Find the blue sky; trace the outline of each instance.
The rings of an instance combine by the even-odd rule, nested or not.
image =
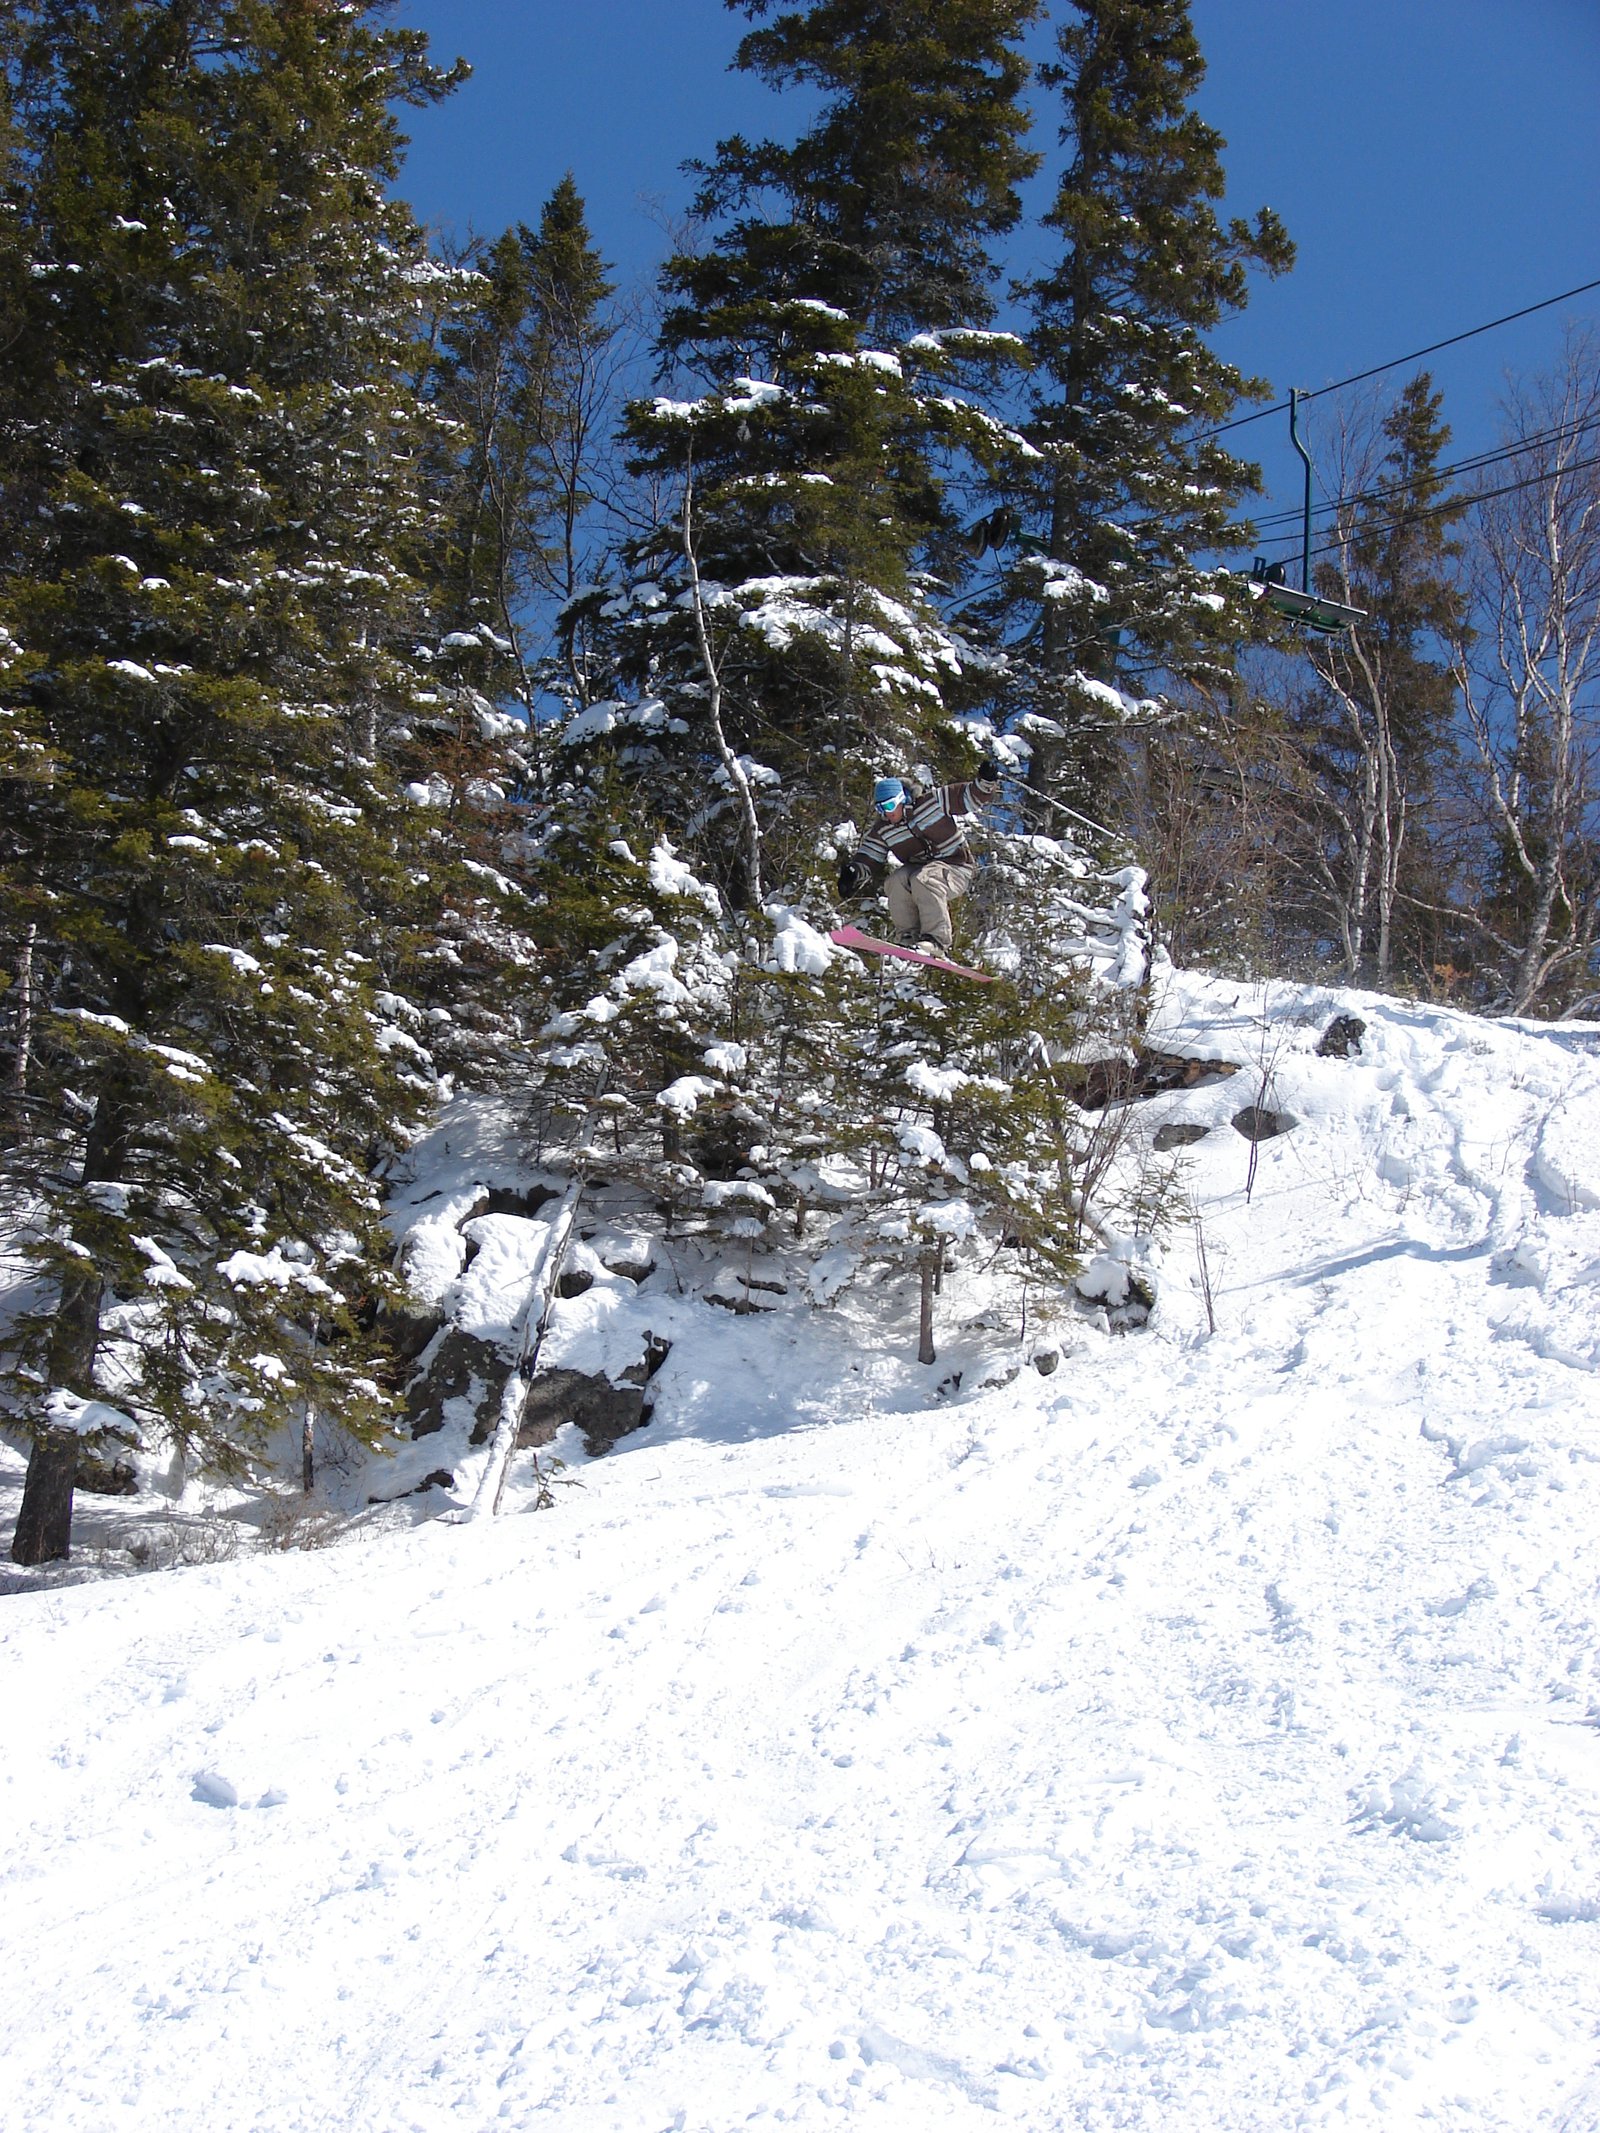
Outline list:
[[[1249,310],[1221,335],[1224,352],[1277,387],[1314,387],[1600,276],[1600,9],[1593,0],[1194,0],[1192,14],[1210,69],[1200,108],[1227,138],[1231,208],[1276,207],[1300,248],[1297,269],[1279,283],[1259,282]],[[573,170],[601,247],[625,277],[647,277],[665,249],[664,222],[683,212],[691,189],[679,166],[731,131],[785,132],[783,101],[726,69],[745,19],[713,0],[400,0],[397,19],[429,30],[438,58],[467,57],[475,78],[443,108],[409,116],[414,142],[401,187],[426,222],[489,233],[536,212],[564,171]],[[1553,311],[1432,360],[1463,452],[1492,440],[1505,370],[1548,362],[1559,344],[1562,313]],[[1275,491],[1292,498],[1295,475],[1282,416],[1243,432]],[[1047,194],[1055,127],[1045,98],[1038,144],[1048,155],[1036,196]],[[1600,319],[1599,292],[1570,306],[1571,315]],[[1019,268],[1039,237],[1017,242]]]

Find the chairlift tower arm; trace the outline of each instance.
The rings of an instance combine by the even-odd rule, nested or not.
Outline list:
[[[1286,583],[1287,563],[1269,565],[1259,556],[1247,576],[1257,597],[1264,597],[1277,613],[1323,635],[1340,636],[1366,617],[1364,610],[1314,594],[1311,583],[1312,526],[1314,495],[1314,464],[1299,431],[1299,402],[1312,396],[1302,388],[1291,388],[1289,397],[1290,439],[1305,469],[1304,489],[1301,587],[1297,590]]]
[[[1303,517],[1302,592],[1311,595],[1311,557],[1314,475],[1313,461],[1299,433],[1299,404],[1304,394],[1301,388],[1290,388],[1290,442],[1303,461],[1305,471]]]

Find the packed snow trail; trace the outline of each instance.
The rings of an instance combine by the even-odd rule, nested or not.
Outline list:
[[[1156,1328],[1128,1340],[1086,1333],[1058,1370],[926,1405],[930,1380],[888,1347],[840,1342],[837,1319],[716,1320],[673,1350],[656,1424],[593,1467],[555,1513],[17,1598],[0,1607],[5,1710],[4,2132],[438,2133],[549,2125],[567,2133],[727,2133],[735,2127],[1262,2133],[1331,2128],[1593,2133],[1600,2124],[1600,1324],[1600,1031],[1531,1032],[1357,999],[1371,1026],[1360,1060],[1320,1062],[1303,998],[1175,985],[1163,1029],[1248,1071],[1151,1106],[1145,1122],[1222,1120],[1261,1095],[1303,1122],[1261,1150],[1248,1206],[1245,1141],[1226,1128],[1192,1150],[1219,1322],[1210,1338],[1176,1238]]]

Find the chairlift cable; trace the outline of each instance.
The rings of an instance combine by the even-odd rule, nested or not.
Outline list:
[[[1514,493],[1536,485],[1600,466],[1600,453],[1590,458],[1559,467],[1546,467],[1534,474],[1490,490],[1479,492],[1466,500],[1473,505]],[[1455,501],[1440,505],[1427,507],[1386,524],[1360,529],[1364,539],[1399,529],[1420,519],[1439,515],[1457,508]],[[1350,543],[1340,538],[1310,551],[1313,557],[1337,553]]]
[[[1578,422],[1560,424],[1442,466],[1431,473],[1430,480],[1445,481],[1510,461],[1557,439],[1582,436],[1600,426],[1600,413]],[[1294,538],[1286,534],[1262,534],[1260,529],[1292,522],[1298,528],[1303,518],[1302,506],[1253,517],[1249,523],[1264,547],[1285,545]],[[1314,507],[1315,516],[1325,516],[1342,508],[1383,501],[1386,496],[1393,496],[1402,485],[1396,483],[1365,491],[1340,495]],[[1468,492],[1438,507],[1443,510],[1469,509],[1476,500],[1476,492]],[[1127,530],[1135,534],[1167,523],[1159,519],[1128,522]],[[1245,537],[1241,527],[1228,528],[1240,545]]]
[[[1597,279],[1383,363],[1300,395],[1302,400],[1317,398],[1380,375],[1389,370],[1415,361],[1600,288],[1600,279]],[[1270,416],[1287,411],[1290,403],[1285,400],[1202,433],[1189,441],[1199,444]]]
[[[1583,423],[1533,434],[1512,444],[1507,444],[1433,470],[1427,479],[1434,482],[1442,482],[1485,470],[1564,436],[1577,436],[1600,425],[1600,414]],[[1359,492],[1349,492],[1315,506],[1318,517],[1340,510],[1392,499],[1403,489],[1403,483],[1395,482]],[[1298,521],[1301,515],[1298,508],[1255,517],[1251,522],[1257,529],[1290,521]],[[1458,498],[1464,507],[1471,504],[1471,491]],[[1284,536],[1270,536],[1275,542]]]
[[[1580,436],[1600,425],[1600,413],[1579,423],[1558,425],[1433,470],[1428,479],[1441,482],[1512,460],[1553,440]],[[1316,515],[1323,516],[1341,509],[1391,499],[1403,485],[1394,482],[1371,490],[1346,494],[1315,506]],[[1299,507],[1255,518],[1250,522],[1256,529],[1301,519]],[[1285,535],[1261,535],[1266,545],[1280,545],[1292,536]],[[1465,511],[1474,500],[1473,494],[1469,491],[1453,501]]]

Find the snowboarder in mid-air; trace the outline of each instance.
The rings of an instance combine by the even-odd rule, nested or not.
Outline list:
[[[900,778],[881,777],[874,788],[874,823],[839,868],[839,892],[847,900],[875,889],[886,873],[890,917],[898,944],[924,955],[949,958],[953,939],[951,905],[969,889],[976,864],[965,837],[965,820],[975,808],[999,798],[1001,765],[986,756],[976,778],[934,787],[918,799],[910,796]]]

